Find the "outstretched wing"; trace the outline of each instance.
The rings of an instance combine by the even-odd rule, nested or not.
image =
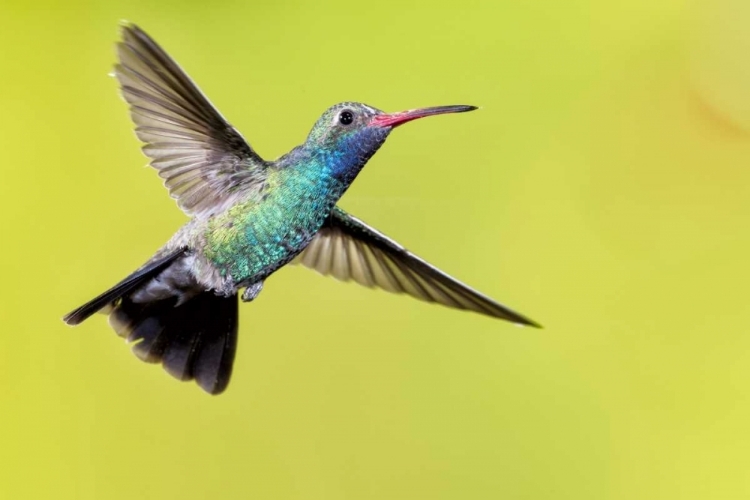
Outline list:
[[[308,247],[298,257],[296,261],[325,275],[330,275],[342,281],[353,280],[362,285],[379,288],[396,293],[405,293],[421,300],[438,303],[455,308],[469,310],[506,320],[514,323],[539,327],[540,325],[485,296],[436,268],[368,225],[336,207]]]
[[[236,129],[227,122],[176,63],[148,35],[135,25],[125,25],[122,29],[122,40],[117,45],[118,63],[115,68],[115,75],[120,83],[122,94],[129,105],[137,136],[146,144],[142,150],[151,160],[150,164],[157,169],[172,197],[176,199],[181,209],[190,215],[209,215],[224,208],[236,199],[262,187],[267,174],[265,163],[252,149]]]

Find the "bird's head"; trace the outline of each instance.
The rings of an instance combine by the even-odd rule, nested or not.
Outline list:
[[[333,106],[324,112],[313,127],[305,144],[326,157],[326,163],[334,175],[350,182],[369,159],[380,147],[393,129],[402,124],[420,118],[441,114],[471,111],[478,108],[471,106],[443,106],[417,109],[393,113],[387,113],[362,103],[344,102]]]

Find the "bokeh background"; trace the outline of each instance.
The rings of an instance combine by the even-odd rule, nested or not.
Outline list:
[[[747,303],[750,278],[750,6],[745,0],[513,1],[416,2],[48,1],[2,0],[0,15],[0,498],[17,498],[520,499],[747,498],[750,493],[750,308]],[[481,105],[481,112],[420,121],[397,130],[360,176],[341,205],[464,281],[546,325],[540,332],[334,281],[301,268],[284,269],[269,280],[259,300],[241,308],[240,340],[233,382],[224,396],[211,397],[137,360],[99,315],[74,330],[63,325],[60,316],[116,282],[149,257],[185,220],[143,158],[110,72],[119,19],[136,21],[165,47],[264,157],[275,158],[303,140],[320,111],[340,100],[359,100],[390,111],[428,105],[463,103]]]

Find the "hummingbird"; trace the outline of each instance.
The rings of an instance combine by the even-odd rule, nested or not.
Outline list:
[[[117,46],[118,62],[113,70],[144,151],[180,208],[191,218],[146,263],[116,285],[63,317],[67,325],[77,325],[98,311],[108,314],[111,327],[130,344],[136,356],[147,363],[161,363],[166,371],[179,380],[194,380],[206,393],[219,394],[226,389],[231,376],[237,343],[239,299],[250,303],[261,293],[265,280],[286,264],[299,264],[335,278],[460,309],[469,310],[522,325],[540,327],[535,322],[489,298],[433,266],[336,204],[394,128],[411,121],[440,114],[468,112],[478,108],[465,105],[440,106],[389,113],[358,102],[342,102],[327,109],[314,125],[304,143],[275,160],[263,160],[237,130],[231,126],[180,67],[151,37],[134,24],[123,24]]]

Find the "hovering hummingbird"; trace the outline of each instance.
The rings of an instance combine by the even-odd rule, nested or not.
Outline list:
[[[63,317],[66,324],[77,325],[97,311],[106,312],[116,333],[127,339],[137,357],[146,362],[161,362],[168,373],[181,380],[195,379],[201,388],[212,394],[220,394],[228,385],[234,360],[238,325],[238,293],[246,303],[256,299],[266,279],[283,265],[298,263],[344,281],[348,280],[456,308],[470,310],[523,325],[540,326],[453,278],[335,205],[370,158],[379,149],[394,128],[409,121],[433,115],[472,111],[475,106],[441,106],[387,114],[363,103],[345,102],[330,107],[316,122],[304,143],[274,161],[263,160],[221,115],[174,60],[141,29],[131,24],[122,27],[122,40],[116,45],[119,62],[114,70],[145,153],[181,209],[192,217],[147,263],[107,291]]]

